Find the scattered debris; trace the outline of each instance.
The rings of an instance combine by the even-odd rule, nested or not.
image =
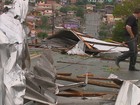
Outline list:
[[[26,84],[27,86],[26,93],[24,98],[30,100],[45,104],[49,104],[54,105],[57,103],[57,98],[55,94],[58,92],[57,88],[58,90],[56,83],[55,85],[56,75],[56,71],[53,65],[53,60],[51,55],[51,51],[49,50],[45,50],[43,54],[41,54],[38,58],[37,56],[37,61],[36,63],[32,63],[32,67],[31,70],[26,73],[26,78],[27,84]]]
[[[101,40],[98,40],[90,36],[82,34],[82,33],[77,32],[73,30],[62,30],[60,31],[54,35],[50,36],[49,36],[47,41],[48,43],[47,45],[51,48],[58,48],[60,50],[61,48],[63,52],[65,52],[69,54],[86,55],[97,54],[103,52],[110,52],[108,53],[120,52],[120,53],[125,51],[129,51],[128,50],[127,46],[123,43],[110,42],[106,42]]]
[[[71,73],[63,73],[65,72],[61,73],[60,72],[56,74],[58,75],[67,76],[71,76],[73,74]]]
[[[112,81],[110,79],[101,77],[94,77],[88,76],[88,79],[92,79],[99,80],[103,80]],[[77,76],[77,78],[85,78],[85,76]]]
[[[108,94],[117,95],[115,93],[103,92],[82,92],[76,91],[78,92],[62,92],[56,95],[60,96],[71,97],[96,97],[103,96]]]
[[[116,80],[118,81],[117,84],[121,85],[121,88],[117,97],[115,105],[139,105],[140,103],[139,94],[140,96],[140,88],[136,85],[139,85],[136,83],[140,82],[138,80],[132,81],[133,80],[129,81],[131,80],[125,80],[119,79],[116,75],[112,75],[112,73],[109,78],[112,79],[114,79],[116,84]]]
[[[92,80],[88,80],[88,84],[94,85],[98,86],[111,88],[115,88],[119,89],[121,87],[113,83],[108,82],[104,82]],[[63,76],[57,76],[57,79],[60,80],[69,81],[78,83],[76,82],[84,82],[85,80],[86,79],[79,78],[75,78]]]
[[[64,63],[71,64],[84,65],[91,66],[95,66],[92,64],[88,64],[77,62],[73,62],[61,61],[57,61],[57,63]]]

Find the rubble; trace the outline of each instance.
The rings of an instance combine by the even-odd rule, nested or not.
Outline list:
[[[45,51],[44,53],[37,56],[35,57],[38,57],[38,61],[34,64],[30,62],[30,57],[26,40],[26,36],[28,33],[25,26],[24,25],[25,18],[27,14],[28,8],[28,4],[29,0],[15,0],[12,6],[6,13],[2,13],[0,16],[0,49],[0,62],[0,105],[23,105],[29,102],[29,101],[33,101],[48,105],[55,105],[57,104],[57,100],[56,93],[58,92],[56,83],[55,85],[56,75],[56,71],[53,65],[53,60],[49,51]]]
[[[140,103],[140,99],[138,98],[140,94],[140,88],[134,83],[138,83],[138,80],[133,81],[129,80],[123,80],[118,78],[118,77],[114,75],[108,78],[112,79],[111,78],[116,80],[116,79],[121,82],[123,82],[121,84],[121,88],[117,97],[115,105],[139,105]]]
[[[119,89],[120,87],[117,85],[113,83],[105,82],[96,81],[92,80],[88,80],[88,84],[100,86],[104,87],[115,88]],[[86,79],[79,78],[75,78],[63,76],[57,76],[57,79],[62,80],[74,82],[84,82],[85,80]]]
[[[95,77],[94,74],[87,72],[83,75],[72,77],[72,73],[62,72],[58,72],[54,66],[54,62],[50,50],[46,50],[41,54],[35,56],[31,56],[34,60],[36,57],[36,62],[30,62],[30,58],[25,38],[26,34],[24,27],[21,27],[27,13],[28,8],[28,0],[15,0],[18,5],[11,9],[7,13],[3,13],[0,17],[1,17],[0,32],[1,36],[0,41],[0,56],[1,60],[0,69],[0,105],[24,105],[22,104],[28,105],[35,104],[32,102],[36,102],[36,104],[55,105],[58,103],[58,96],[69,97],[81,97],[83,101],[82,102],[91,97],[95,99],[97,97],[101,99],[99,103],[105,105],[121,105],[136,105],[140,104],[140,100],[138,96],[140,95],[139,82],[138,80],[133,81],[120,79],[116,76],[112,75],[108,78],[99,77]],[[122,47],[122,43],[113,43],[102,41],[75,31],[73,30],[63,30],[58,33],[49,37],[48,38],[48,48],[56,48],[61,50],[61,53],[75,54],[80,55],[95,55],[100,53],[100,56],[106,54],[110,55],[106,58],[110,58],[112,55],[114,59],[116,55],[128,50],[127,46],[123,45]],[[98,92],[94,91],[90,92],[83,90],[88,84],[100,87],[107,88],[113,88],[119,91],[103,92]],[[92,66],[92,64],[75,62],[65,61],[57,61],[57,63],[75,64],[79,66],[83,65],[86,66]],[[75,82],[65,85],[56,83],[56,80],[59,80],[69,82]],[[13,27],[12,31],[7,25]],[[19,9],[25,12],[20,13]],[[92,100],[93,104],[95,101]],[[116,54],[114,55],[110,54]]]
[[[1,77],[0,82],[0,105],[16,105],[20,104],[23,105],[24,101],[23,97],[24,97],[26,89],[26,85],[25,72],[29,66],[28,51],[25,38],[26,37],[26,33],[24,29],[23,28],[23,21],[24,21],[27,14],[28,8],[28,0],[15,0],[13,4],[9,10],[4,13],[0,14],[0,48],[1,46],[0,56],[1,60],[0,65],[0,73]]]
[[[76,31],[72,30],[62,30],[53,35],[48,37],[47,43],[48,47],[54,49],[52,48],[62,49],[63,53],[64,51],[69,54],[84,55],[88,55],[97,54],[103,52],[101,53],[105,52],[110,54],[109,55],[112,53],[118,53],[120,54],[121,52],[128,51],[128,49],[126,45],[122,43],[116,42],[107,42],[100,40],[99,40],[88,35],[85,35]]]
[[[55,94],[58,92],[56,82],[55,84],[56,76],[56,71],[53,65],[53,60],[51,55],[51,51],[49,50],[45,51],[43,51],[45,52],[38,57],[36,58],[38,59],[36,63],[32,63],[32,65],[30,69],[31,70],[27,72],[26,75],[27,82],[26,87],[27,85],[26,93],[24,98],[30,100],[34,101],[48,105],[48,104],[55,105],[57,102],[57,98]]]

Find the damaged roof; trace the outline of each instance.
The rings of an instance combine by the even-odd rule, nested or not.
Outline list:
[[[48,46],[54,47],[57,48],[65,48],[67,52],[71,50],[73,51],[69,54],[79,54],[74,50],[78,50],[77,49],[85,52],[85,54],[90,54],[104,52],[121,52],[126,51],[128,50],[127,46],[125,46],[121,43],[117,42],[117,43],[110,42],[106,42],[95,38],[88,35],[83,34],[79,32],[72,30],[62,30],[53,35],[48,37]],[[80,41],[84,43],[83,46],[84,47],[79,47],[81,45],[77,42],[81,42]],[[83,48],[81,49],[78,48]],[[76,45],[77,47],[75,47]]]

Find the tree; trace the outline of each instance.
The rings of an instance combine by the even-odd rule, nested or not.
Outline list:
[[[99,39],[106,40],[104,39],[110,38],[111,34],[112,34],[111,31],[112,25],[104,23],[100,25],[99,35]]]
[[[60,10],[60,12],[67,13],[68,10],[67,7],[61,7]]]
[[[134,10],[136,7],[140,7],[140,0],[133,0],[129,1],[131,0],[127,0],[123,2],[124,3],[118,4],[116,5],[114,9],[113,13],[115,17],[121,17],[122,19],[122,21],[117,22],[113,31],[113,40],[120,41],[120,42],[125,39],[123,38],[124,32],[124,23],[126,19],[126,17],[127,17],[132,14]],[[140,27],[140,24],[139,25]]]
[[[117,24],[116,24],[114,29],[113,32],[114,33],[112,39],[116,41],[120,42],[124,41],[124,22],[122,21],[118,21]]]
[[[12,1],[5,1],[5,5],[13,4],[12,3]]]
[[[48,23],[47,25],[48,19],[48,17],[46,16],[41,16],[41,23],[39,27],[40,28],[44,30],[46,30],[48,27]]]
[[[84,9],[81,7],[80,7],[77,9],[76,16],[83,18],[84,18]]]
[[[67,13],[69,11],[77,11],[78,7],[74,5],[70,5],[70,6],[61,7],[60,10],[60,12]]]
[[[76,5],[86,5],[88,2],[88,0],[78,0],[76,3]]]
[[[118,4],[116,5],[113,12],[114,16],[120,17],[121,15],[121,17],[125,17],[131,14],[132,14],[132,13],[135,8],[140,6],[140,0],[130,0],[132,1],[127,0],[123,2],[124,3]]]
[[[96,4],[96,8],[99,9],[103,9],[104,8],[104,4],[102,3],[97,2]]]
[[[40,32],[40,34],[39,32],[37,36],[41,39],[44,39],[49,35],[45,32]]]
[[[84,8],[81,6],[69,5],[71,6],[62,7],[60,10],[60,12],[67,13],[69,11],[75,11],[76,12],[76,16],[83,18],[84,16]]]

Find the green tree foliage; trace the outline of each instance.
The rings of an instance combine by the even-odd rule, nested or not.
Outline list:
[[[140,7],[140,0],[127,0],[123,2],[124,3],[118,4],[116,5],[115,8],[113,12],[114,16],[120,17],[120,16],[124,17],[129,15],[132,14],[133,10],[137,7]]]
[[[44,30],[46,30],[48,26],[47,21],[48,23],[48,17],[46,16],[41,16],[41,25],[38,27]]]
[[[78,0],[76,3],[76,5],[84,5],[88,4],[88,0]]]
[[[116,5],[114,9],[113,14],[115,17],[121,17],[122,19],[122,21],[117,22],[113,31],[113,40],[120,41],[120,42],[124,40],[124,23],[127,17],[132,14],[135,8],[140,7],[140,0],[127,0],[122,3],[117,5]],[[140,24],[139,25],[140,27]]]
[[[96,8],[99,9],[103,9],[104,8],[104,4],[102,3],[97,2],[96,4]]]
[[[63,7],[60,9],[60,12],[67,13],[69,11],[75,11],[76,12],[76,16],[81,17],[83,18],[84,16],[84,8],[82,6],[70,5],[69,6]]]
[[[13,4],[12,3],[12,1],[5,1],[5,5]]]
[[[74,5],[68,5],[70,6],[61,7],[60,12],[67,13],[69,11],[77,11],[78,7],[77,7]]]
[[[39,32],[37,36],[41,39],[43,39],[47,37],[49,35],[45,32],[40,32],[40,34]]]
[[[80,7],[78,8],[77,9],[76,16],[83,18],[84,18],[84,8]]]
[[[60,12],[67,13],[68,9],[67,7],[61,7],[60,10]]]
[[[113,35],[112,39],[116,41],[120,42],[124,41],[124,22],[122,21],[118,21],[113,31],[114,34]]]
[[[99,35],[99,39],[105,40],[106,39],[110,37],[111,33],[111,31],[110,31],[112,26],[108,24],[108,25],[105,23],[104,23],[100,25]]]

